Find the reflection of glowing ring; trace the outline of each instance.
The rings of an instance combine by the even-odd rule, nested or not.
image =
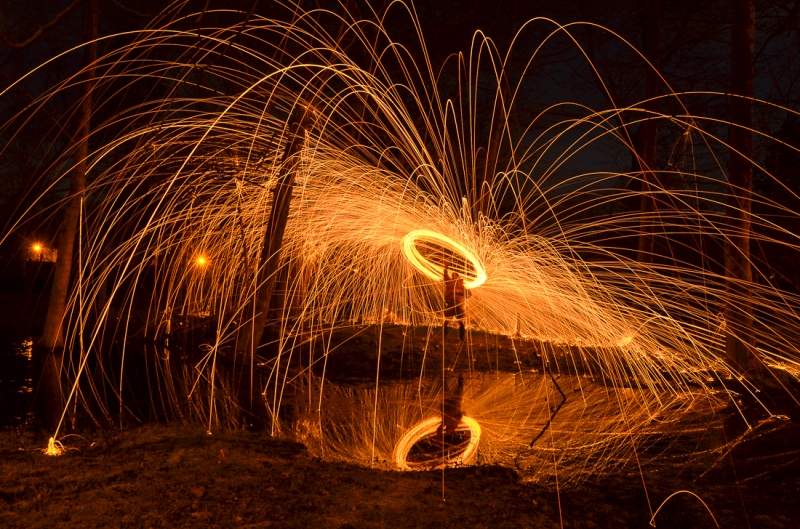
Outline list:
[[[405,255],[408,261],[429,278],[435,280],[443,280],[443,267],[431,262],[421,254],[416,245],[417,240],[433,241],[440,244],[465,258],[472,266],[474,270],[474,278],[465,278],[464,284],[465,288],[470,289],[481,286],[487,280],[487,274],[482,264],[474,253],[467,247],[455,240],[441,233],[426,229],[418,229],[407,233],[403,239],[403,247]]]
[[[437,415],[421,421],[408,430],[397,443],[393,451],[393,459],[397,467],[402,470],[415,470],[407,461],[409,453],[414,445],[421,440],[436,433],[441,423],[441,418]],[[475,462],[481,434],[481,427],[475,419],[467,416],[463,416],[457,428],[461,430],[469,429],[470,433],[469,443],[462,452],[444,462],[449,466],[459,466],[471,464]]]

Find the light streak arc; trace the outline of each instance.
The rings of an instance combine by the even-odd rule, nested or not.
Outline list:
[[[472,267],[472,273],[465,278],[464,284],[465,288],[470,289],[478,288],[487,281],[487,273],[477,256],[465,245],[441,233],[427,229],[416,229],[406,234],[403,238],[403,248],[405,256],[411,264],[427,277],[435,281],[441,281],[443,277],[444,267],[432,262],[422,255],[417,246],[417,241],[434,241],[447,249],[451,250],[468,262]]]

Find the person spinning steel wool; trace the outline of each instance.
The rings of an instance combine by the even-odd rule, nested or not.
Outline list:
[[[462,407],[462,403],[464,387],[464,381],[463,374],[459,374],[455,388],[446,388],[452,384],[446,384],[443,397],[442,410],[442,421],[437,431],[437,439],[445,439],[452,438],[455,434],[464,414]]]
[[[453,318],[459,323],[459,339],[464,342],[465,334],[465,315],[466,309],[465,303],[467,296],[467,292],[462,278],[455,272],[449,273],[449,265],[446,264],[443,271],[444,289],[445,315],[444,326],[444,332],[446,337],[448,325],[448,319]]]

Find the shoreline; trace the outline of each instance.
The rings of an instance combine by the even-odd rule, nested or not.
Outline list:
[[[664,499],[677,492],[657,513],[657,528],[714,527],[709,511],[725,529],[742,527],[790,528],[800,519],[798,453],[766,464],[761,448],[773,446],[764,434],[746,447],[747,459],[734,454],[716,469],[699,479],[691,479],[689,469],[675,467],[637,477],[629,473],[609,474],[567,489],[558,489],[554,483],[522,483],[512,469],[483,466],[424,472],[378,471],[350,464],[327,462],[311,456],[302,444],[248,432],[220,432],[209,436],[199,427],[168,425],[146,425],[122,432],[100,431],[66,438],[68,453],[55,459],[41,454],[37,435],[29,431],[0,431],[0,526],[9,528],[100,527],[294,527],[367,528],[444,527],[559,528],[648,527],[653,513]],[[790,423],[782,434],[787,447],[797,442],[798,428]],[[746,466],[753,465],[754,475],[747,477]]]

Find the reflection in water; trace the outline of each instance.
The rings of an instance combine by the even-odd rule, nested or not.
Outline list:
[[[470,416],[462,416],[459,422],[448,432],[443,428],[440,415],[434,415],[420,422],[405,432],[395,445],[392,456],[392,462],[397,469],[404,470],[428,470],[448,467],[472,465],[476,463],[482,430],[478,422]]]
[[[32,350],[33,342],[31,338],[16,340],[6,338],[0,341],[0,403],[0,427],[12,427],[30,425],[33,421],[32,403],[33,391],[32,366]]]
[[[533,372],[465,372],[460,410],[464,415],[453,439],[442,446],[443,458],[436,455],[436,434],[443,406],[452,396],[455,387],[437,376],[365,385],[339,384],[317,377],[305,369],[302,376],[286,376],[290,383],[280,386],[281,402],[273,417],[276,433],[291,434],[306,445],[310,452],[322,458],[388,469],[424,469],[441,465],[492,464],[515,468],[526,480],[547,480],[557,476],[562,484],[633,462],[646,463],[651,456],[660,455],[672,443],[694,440],[687,452],[699,451],[696,437],[715,428],[709,421],[726,401],[706,392],[660,395],[652,391],[600,385],[580,376],[552,376]],[[214,351],[201,348],[198,359],[181,350],[146,346],[130,355],[124,382],[112,377],[96,389],[121,397],[120,412],[139,420],[216,421],[204,414],[210,400],[215,399],[217,416],[235,416],[236,388],[246,382],[220,357],[213,372]],[[0,381],[5,413],[31,409],[31,340],[10,343],[0,357]],[[31,421],[32,414],[2,417],[3,425],[19,425]],[[113,405],[100,411],[115,420]],[[412,462],[404,465],[403,456]],[[105,354],[117,354],[110,348]],[[450,383],[455,373],[446,378]]]
[[[32,362],[32,355],[33,341],[30,337],[26,339],[22,340],[16,350],[16,354],[21,357],[26,361],[26,365],[28,365]],[[29,365],[27,372],[28,376],[23,378],[22,383],[17,391],[20,394],[33,394],[33,379],[30,375],[31,369]]]
[[[480,464],[493,464],[517,468],[525,479],[538,480],[557,477],[563,482],[629,463],[636,452],[644,460],[650,452],[664,449],[665,440],[676,442],[684,436],[710,430],[708,419],[724,402],[707,394],[659,397],[648,391],[625,388],[610,389],[576,376],[551,377],[533,373],[472,373],[466,377],[463,400],[463,412],[479,424],[481,433],[475,461]],[[295,409],[292,431],[316,456],[389,469],[399,468],[392,454],[404,435],[423,421],[440,417],[443,397],[441,380],[429,379],[368,387],[356,387],[315,380],[290,390]]]
[[[29,361],[32,361],[33,338],[27,338],[19,342],[16,352],[17,355],[21,356]]]

